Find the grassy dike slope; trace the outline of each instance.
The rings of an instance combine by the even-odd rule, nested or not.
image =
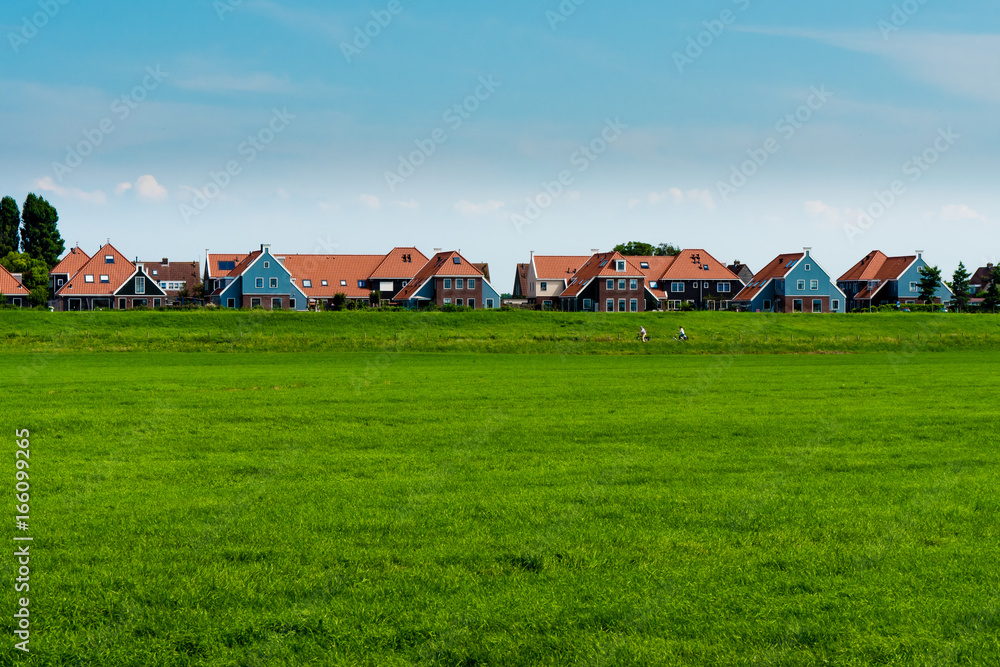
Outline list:
[[[524,312],[409,313],[394,312],[290,313],[220,311],[56,313],[0,310],[0,352],[89,350],[132,351],[425,351],[589,354],[707,354],[829,351],[834,352],[901,352],[972,349],[994,349],[1000,345],[1000,316],[982,315],[897,313],[844,315],[789,315],[722,313],[573,314]],[[640,324],[648,329],[653,341],[641,347],[635,339]],[[680,345],[672,338],[682,324],[692,340]]]

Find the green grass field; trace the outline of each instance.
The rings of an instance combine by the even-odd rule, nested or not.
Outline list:
[[[375,313],[339,320],[318,317],[136,313],[44,320],[48,313],[0,313],[3,425],[8,437],[8,498],[14,494],[14,429],[31,429],[32,656],[3,652],[6,665],[1000,665],[1000,497],[997,437],[1000,364],[995,319],[879,316],[867,319],[683,316],[696,354],[672,354],[679,346],[591,340],[631,331],[631,318],[600,318],[577,326],[575,316],[496,313],[523,318],[504,330],[489,318],[410,320],[406,328]],[[4,618],[12,647],[16,560],[7,555]],[[753,341],[761,333],[820,337],[813,347]],[[647,329],[672,328],[680,316],[664,315]],[[826,343],[853,330],[862,340]],[[901,341],[871,340],[897,329]],[[702,340],[711,325],[721,341]],[[200,345],[211,324],[214,343]],[[540,354],[496,354],[494,348]]]

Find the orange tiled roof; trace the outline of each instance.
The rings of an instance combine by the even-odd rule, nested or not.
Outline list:
[[[771,280],[784,277],[796,263],[805,257],[804,253],[791,253],[779,255],[753,277],[748,285],[735,296],[733,301],[752,301]]]
[[[135,273],[136,266],[109,243],[96,252],[80,269],[56,294],[61,297],[68,296],[93,295],[100,296],[113,294],[121,287],[123,283]],[[108,282],[101,282],[101,275],[108,275]],[[105,258],[109,256],[114,259],[109,264]],[[93,282],[87,282],[88,275],[92,277]]]
[[[283,258],[285,267],[295,279],[296,286],[309,298],[331,298],[338,293],[343,293],[350,298],[368,298],[373,288],[369,285],[364,288],[358,288],[358,281],[367,281],[386,258],[382,255],[288,255]],[[328,285],[322,285],[325,280]]]
[[[57,265],[50,270],[50,275],[55,274],[66,275],[71,279],[91,258],[87,253],[78,247],[74,247],[70,251]]]
[[[916,256],[910,256],[888,257],[880,251],[872,251],[857,264],[839,278],[837,282],[888,280],[897,280],[907,268],[917,260]]]
[[[646,279],[646,288],[658,299],[662,299],[667,298],[667,292],[661,279],[676,259],[674,256],[636,256],[630,258],[634,264],[638,265],[640,271],[644,272]],[[656,287],[651,286],[656,282]]]
[[[228,277],[232,275],[236,275],[233,270],[223,270],[218,268],[220,262],[233,262],[237,267],[249,256],[245,254],[221,254],[211,253],[207,255],[207,269],[209,278],[217,278]]]
[[[6,268],[0,266],[0,294],[7,296],[26,296],[30,294],[28,290],[18,281],[14,277]]]
[[[587,256],[536,256],[531,257],[535,267],[536,279],[540,281],[552,281],[563,280],[568,282],[579,268],[591,258]]]
[[[430,280],[436,277],[476,277],[483,278],[484,274],[473,264],[469,262],[456,251],[439,252],[427,262],[415,275],[408,285],[395,296],[394,300],[399,301],[410,299]]]
[[[645,277],[643,271],[638,268],[639,262],[632,262],[638,258],[632,257],[626,257],[617,252],[599,253],[590,257],[575,273],[560,296],[565,297],[577,297],[591,281],[599,277],[634,278]],[[615,263],[619,260],[626,260],[626,272],[616,272]]]
[[[702,279],[711,280],[734,280],[739,281],[738,277],[730,271],[726,265],[718,261],[703,249],[685,249],[676,258],[660,279],[669,281],[696,280]]]
[[[408,248],[395,248],[386,255],[376,269],[363,278],[382,279],[411,279],[419,269],[426,264],[428,258],[416,248],[410,247]]]

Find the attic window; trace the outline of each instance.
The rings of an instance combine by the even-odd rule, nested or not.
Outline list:
[[[109,277],[110,276],[106,274],[102,274],[99,279],[101,283],[108,283],[110,282]]]
[[[85,283],[93,283],[94,281],[94,275],[90,274],[84,275]]]
[[[607,260],[604,260],[600,262],[599,267],[603,267],[607,264]]]
[[[461,259],[458,257],[453,257],[453,263],[456,265],[460,265],[461,263]]]
[[[703,266],[703,268],[705,271],[709,271],[710,269],[709,264],[708,266],[707,264]]]
[[[649,263],[647,262],[640,262],[640,267],[643,269],[649,269]]]
[[[620,272],[624,272],[626,269],[626,262],[623,260],[617,260],[616,263],[616,271]]]
[[[152,275],[154,276],[158,276],[158,271],[154,269],[152,271]]]
[[[221,271],[231,271],[235,269],[236,265],[235,261],[218,261],[218,269]]]
[[[347,285],[347,281],[345,280],[341,280],[340,283],[341,286],[346,287]]]
[[[105,263],[110,264],[114,264],[114,256],[112,255],[106,255],[104,259],[105,259]]]
[[[312,286],[312,281],[309,279],[304,279],[303,282],[303,287],[307,288],[311,288]]]
[[[263,264],[263,268],[268,270],[270,265],[268,261],[265,261]]]
[[[811,269],[811,265],[809,264],[805,264],[804,266],[804,270],[806,271],[810,271]]]
[[[657,288],[657,281],[651,281],[649,284],[650,288],[655,289]]]

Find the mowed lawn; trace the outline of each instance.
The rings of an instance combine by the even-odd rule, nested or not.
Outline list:
[[[1000,352],[831,355],[607,356],[452,354],[133,354],[4,355],[3,422],[8,436],[8,499],[13,493],[13,429],[31,429],[33,654],[17,663],[29,665],[1000,665],[1000,449],[997,445]],[[5,627],[12,638],[13,585],[4,587]],[[16,565],[10,555],[0,559],[11,583]]]

